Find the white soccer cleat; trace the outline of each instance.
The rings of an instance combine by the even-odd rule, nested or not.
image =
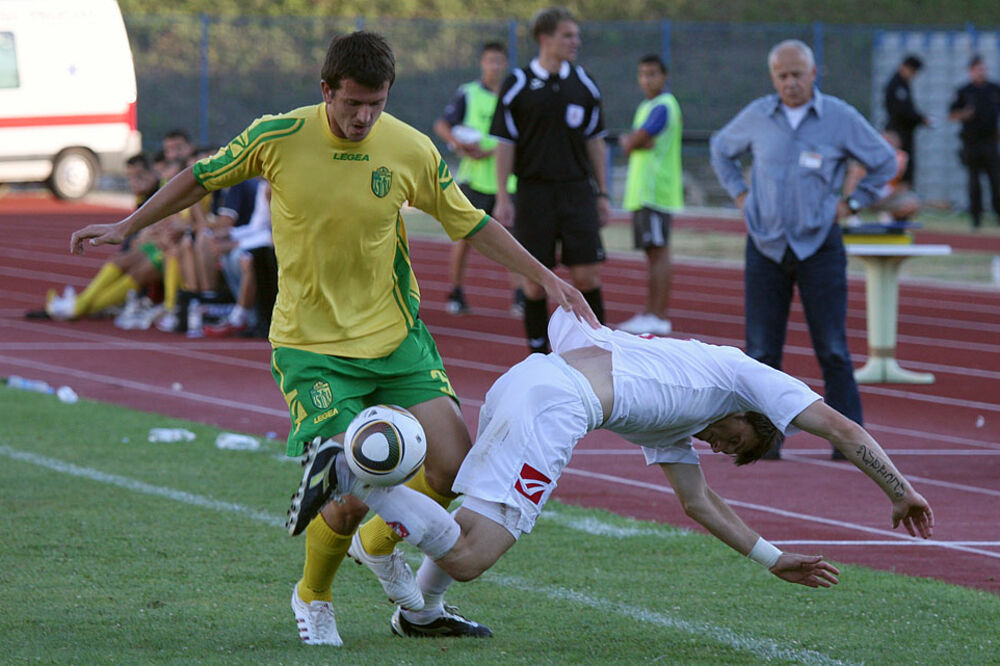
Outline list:
[[[421,610],[424,606],[424,598],[411,568],[405,561],[400,553],[394,550],[390,555],[377,556],[368,554],[362,545],[359,533],[355,532],[348,553],[357,563],[366,565],[377,577],[391,602],[408,610],[415,611]]]
[[[647,334],[652,335],[665,336],[670,334],[672,330],[672,325],[670,320],[661,318],[651,313],[646,312],[637,314],[621,324],[617,328],[626,332],[638,335]]]
[[[332,603],[323,601],[316,601],[306,604],[299,596],[296,584],[291,599],[291,606],[296,619],[301,640],[307,645],[326,645],[341,646],[343,642],[337,629]]]

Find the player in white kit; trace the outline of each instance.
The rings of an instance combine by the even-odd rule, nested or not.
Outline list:
[[[640,337],[606,328],[592,329],[561,309],[554,312],[548,328],[553,354],[533,354],[500,377],[488,392],[481,411],[478,435],[454,482],[453,490],[467,496],[454,517],[434,502],[405,487],[369,489],[366,503],[410,542],[427,555],[416,577],[426,601],[422,612],[397,610],[391,622],[399,635],[424,635],[416,626],[430,623],[442,612],[444,592],[453,580],[471,580],[487,570],[524,533],[530,532],[578,442],[587,432],[603,427],[642,447],[648,464],[660,464],[686,513],[727,545],[767,567],[776,577],[812,587],[836,585],[839,571],[820,557],[780,551],[753,531],[706,483],[690,438],[703,440],[741,465],[761,458],[775,439],[798,428],[827,439],[886,493],[891,501],[893,527],[902,522],[911,535],[930,536],[934,525],[931,507],[896,468],[877,442],[861,427],[829,407],[804,383],[748,357],[737,348],[708,345],[697,341]]]

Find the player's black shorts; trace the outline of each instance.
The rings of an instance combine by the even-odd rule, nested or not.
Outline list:
[[[654,247],[664,247],[669,245],[672,216],[668,213],[649,208],[643,208],[633,212],[632,218],[634,237],[634,248],[643,249]]]
[[[462,183],[460,187],[462,191],[466,196],[474,207],[484,210],[488,215],[492,215],[496,200],[496,195],[485,194],[470,187],[467,183]]]
[[[600,221],[597,210],[595,193],[590,181],[556,182],[527,181],[520,179],[518,183],[514,229],[514,236],[531,254],[547,267],[552,268],[559,263],[568,266],[591,264],[604,261],[605,255],[600,234]]]

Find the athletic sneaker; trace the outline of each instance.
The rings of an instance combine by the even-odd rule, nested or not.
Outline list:
[[[639,335],[646,334],[662,336],[669,335],[672,329],[670,320],[661,318],[651,313],[646,312],[637,314],[618,326],[617,328],[626,332]]]
[[[296,584],[291,599],[291,606],[296,619],[301,640],[308,645],[326,645],[341,646],[343,642],[338,632],[332,603],[324,601],[316,601],[306,604],[299,596]]]
[[[446,308],[448,313],[453,314],[464,314],[469,312],[470,310],[465,300],[463,290],[459,287],[455,287],[449,294]]]
[[[390,620],[392,631],[396,636],[423,637],[470,637],[479,638],[492,637],[492,631],[487,627],[461,616],[454,607],[444,604],[442,615],[428,624],[416,624],[406,619],[402,614],[402,609],[398,607]]]
[[[45,311],[51,319],[62,321],[72,319],[75,307],[76,295],[72,287],[67,287],[61,296],[50,290],[47,299]]]
[[[422,609],[424,605],[424,598],[411,568],[400,553],[394,550],[390,555],[371,555],[364,549],[359,532],[355,532],[348,553],[357,563],[366,565],[377,577],[389,599],[395,604],[409,610],[417,611]]]
[[[320,511],[327,502],[347,494],[353,494],[361,499],[365,498],[370,487],[363,484],[354,476],[343,457],[338,455],[343,452],[343,445],[332,439],[323,440],[317,436],[308,446],[302,464],[304,468],[303,476],[297,491],[292,496],[285,526],[291,536],[295,536],[304,531],[309,523]]]
[[[227,320],[219,324],[203,326],[203,337],[216,338],[235,337],[244,331],[247,327],[246,323],[239,325],[234,324]]]
[[[178,332],[180,320],[177,313],[176,305],[174,310],[166,311],[159,316],[154,323],[157,329],[164,332]]]

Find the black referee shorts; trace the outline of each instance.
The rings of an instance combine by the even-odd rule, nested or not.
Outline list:
[[[568,266],[591,264],[604,261],[605,255],[600,234],[600,221],[597,210],[596,197],[590,182],[586,180],[570,182],[552,182],[526,181],[521,178],[518,182],[514,228],[514,236],[532,255],[548,268],[553,268],[559,263]]]
[[[466,183],[464,183],[459,186],[474,207],[481,209],[488,215],[492,215],[496,200],[496,195],[486,194],[472,188]]]

